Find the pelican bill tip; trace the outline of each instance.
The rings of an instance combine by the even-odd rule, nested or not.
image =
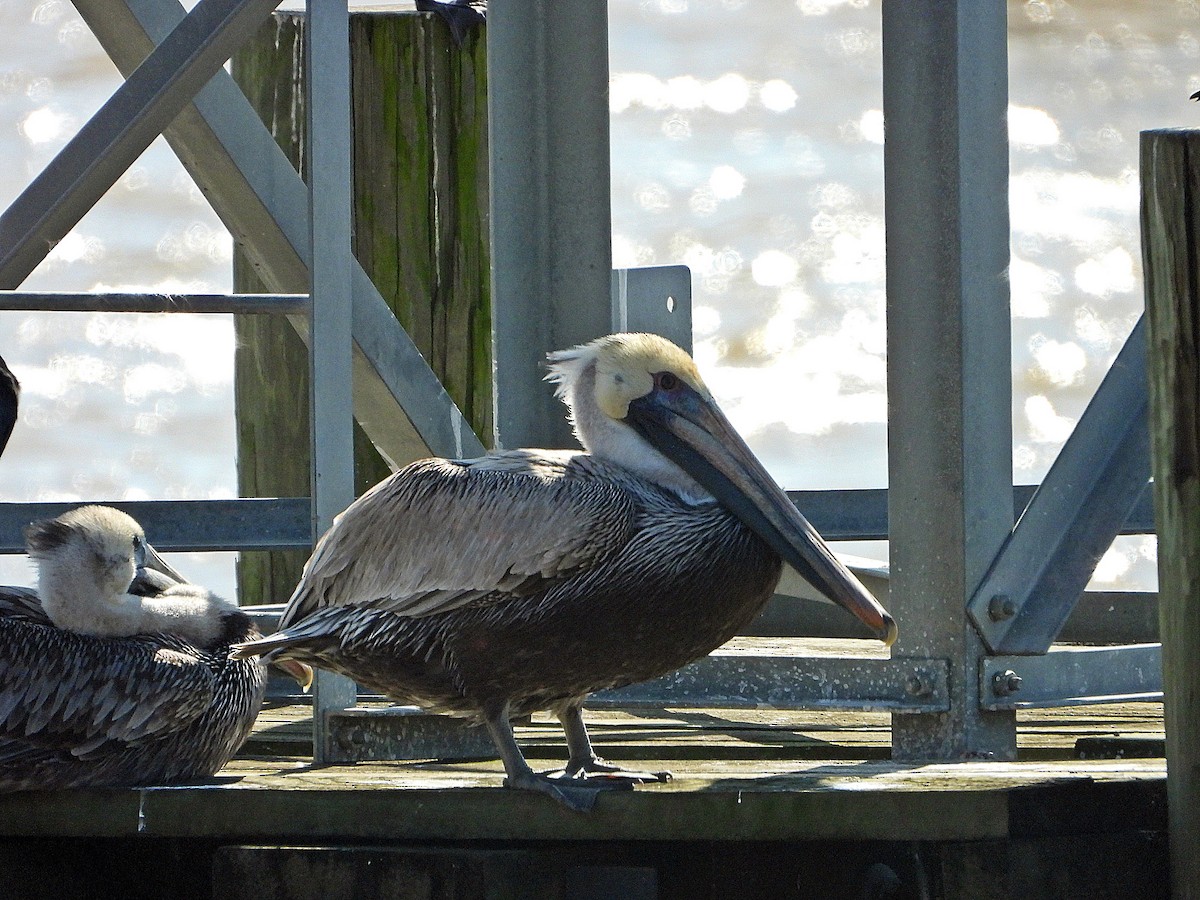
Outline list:
[[[881,639],[886,647],[891,647],[897,639],[898,635],[898,625],[895,619],[889,614],[884,614],[884,634]]]

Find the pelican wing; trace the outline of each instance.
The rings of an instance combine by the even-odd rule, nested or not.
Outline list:
[[[216,677],[189,645],[156,636],[137,636],[129,638],[94,638],[31,621],[19,615],[0,615],[0,738],[47,747],[69,748],[79,756],[110,740],[134,743],[184,727],[211,704]]]
[[[48,625],[50,621],[42,607],[37,592],[30,588],[15,586],[0,586],[0,617],[18,617],[25,621]]]
[[[596,464],[589,455],[541,451],[512,451],[465,462],[436,459],[417,461],[374,487],[343,512],[319,543],[280,621],[283,629],[328,606],[366,605],[414,616],[443,612],[499,592],[526,594],[554,580],[583,571],[621,549],[633,533],[635,508],[626,491],[612,478],[595,477]]]

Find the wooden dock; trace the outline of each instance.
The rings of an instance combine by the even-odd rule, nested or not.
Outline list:
[[[502,897],[1096,897],[1167,896],[1164,736],[1160,703],[1114,704],[1020,712],[1018,761],[980,759],[926,764],[890,761],[890,715],[874,712],[748,710],[591,711],[587,716],[599,753],[634,768],[673,771],[674,781],[603,794],[591,814],[572,813],[540,795],[501,789],[503,770],[498,760],[363,763],[315,768],[310,761],[311,707],[299,700],[271,701],[239,758],[208,783],[184,787],[18,794],[0,797],[0,894],[12,897],[84,896],[99,871],[107,872],[105,887],[126,896],[314,897],[367,896],[392,884],[416,884],[387,896],[431,898]],[[550,717],[536,716],[517,733],[533,764],[555,769],[566,755],[561,730]]]

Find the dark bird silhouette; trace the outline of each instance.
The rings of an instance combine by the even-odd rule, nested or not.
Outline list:
[[[6,364],[0,356],[0,455],[6,447],[18,417],[18,411],[20,386],[18,381]]]
[[[705,655],[738,633],[763,607],[778,582],[783,560],[890,643],[897,633],[894,620],[839,561],[771,478],[720,411],[687,353],[660,337],[620,333],[550,356],[552,374],[586,452],[513,450],[465,461],[433,459],[416,462],[371,489],[340,515],[315,550],[273,636],[235,648],[234,655],[296,660],[340,672],[396,700],[484,721],[499,750],[510,786],[541,791],[576,809],[589,809],[599,788],[663,778],[664,774],[626,773],[596,757],[583,721],[581,707],[589,693],[658,677]],[[562,776],[533,773],[515,741],[509,718],[552,709],[565,729],[569,758]]]
[[[434,12],[447,23],[456,46],[460,46],[469,31],[485,21],[486,5],[485,0],[416,0],[416,10],[424,12]]]

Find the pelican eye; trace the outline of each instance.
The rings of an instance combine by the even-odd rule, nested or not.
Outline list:
[[[668,371],[654,374],[654,381],[657,388],[668,392],[673,391],[680,387],[681,381],[676,375]]]

